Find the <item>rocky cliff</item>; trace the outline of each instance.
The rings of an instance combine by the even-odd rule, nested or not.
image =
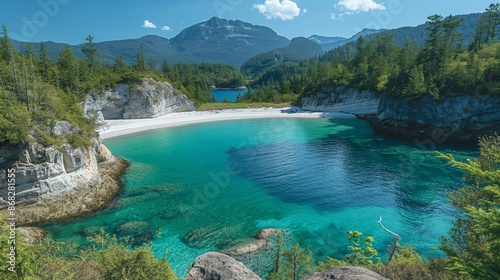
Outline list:
[[[379,103],[379,96],[372,92],[368,91],[359,91],[352,89],[347,89],[343,87],[338,87],[335,89],[326,89],[322,92],[306,97],[302,97],[302,109],[309,111],[338,112],[354,114],[376,114]]]
[[[170,83],[157,81],[151,78],[144,78],[141,83],[134,85],[120,84],[115,88],[105,91],[101,94],[94,96],[87,96],[84,106],[87,116],[94,117],[99,121],[106,119],[130,119],[155,117],[174,112],[191,111],[195,109],[194,103],[184,94],[176,91]]]
[[[376,117],[370,121],[375,129],[394,135],[416,139],[423,138],[428,138],[437,143],[452,141],[471,141],[475,142],[479,136],[488,135],[492,135],[500,131],[500,96],[488,95],[466,95],[437,101],[430,97],[424,97],[417,100],[410,101],[403,99],[392,99],[382,95]]]
[[[5,145],[0,148],[0,209],[6,209],[8,198],[8,170],[12,170],[15,175],[16,209],[16,215],[19,224],[29,224],[39,222],[54,221],[77,216],[102,208],[117,194],[119,187],[117,179],[124,171],[127,165],[123,160],[115,158],[103,144],[97,139],[93,139],[90,147],[75,147],[65,144],[57,149],[51,146],[45,147],[37,143],[29,143],[14,145]],[[54,128],[54,133],[58,134],[71,133],[72,127],[65,121],[59,121]]]

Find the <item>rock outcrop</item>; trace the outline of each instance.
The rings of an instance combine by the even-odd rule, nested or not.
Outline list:
[[[47,236],[48,232],[40,228],[36,227],[22,227],[20,228],[16,228],[16,231],[21,234],[21,236],[27,244],[36,244],[41,242],[41,240]]]
[[[392,99],[382,95],[376,117],[370,121],[374,128],[379,131],[398,136],[416,139],[428,139],[436,143],[467,141],[471,141],[475,142],[479,136],[488,135],[493,135],[500,131],[500,96],[474,95],[466,95],[457,97],[449,98],[442,101],[437,101],[430,97],[424,97],[417,100],[410,101],[403,99]]]
[[[347,89],[343,87],[338,87],[333,90],[324,90],[324,92],[318,93],[311,96],[305,97],[302,98],[302,110],[311,111],[334,112],[339,112],[353,114],[375,114],[379,105],[379,96],[372,92],[368,91],[358,91],[354,89]]]
[[[160,82],[150,78],[144,78],[141,83],[134,85],[120,84],[115,88],[107,90],[102,93],[95,96],[87,96],[84,106],[85,112],[88,117],[92,117],[101,122],[107,119],[126,119],[149,118],[155,117],[174,112],[191,111],[195,109],[194,103],[184,94],[175,90],[169,82]]]
[[[300,280],[325,280],[329,279],[348,280],[388,280],[388,279],[368,269],[361,267],[341,266],[337,266],[339,267],[334,267],[327,270],[323,272],[316,272],[306,276]]]
[[[39,222],[55,221],[71,217],[79,216],[106,206],[119,191],[118,177],[124,173],[127,163],[120,159],[115,158],[99,139],[93,138],[89,147],[74,147],[64,143],[58,150],[54,146],[45,147],[37,143],[28,143],[16,145],[6,145],[0,148],[0,209],[5,209],[8,205],[8,183],[9,169],[15,176],[16,215],[19,224],[29,224]],[[54,133],[61,135],[69,133],[75,129],[65,121],[60,121],[53,129]]]
[[[256,280],[260,279],[257,275],[240,262],[227,255],[215,252],[210,252],[197,257],[184,279],[185,280]]]

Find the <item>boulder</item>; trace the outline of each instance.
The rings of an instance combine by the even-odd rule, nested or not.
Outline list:
[[[255,280],[260,279],[257,275],[240,262],[227,255],[215,252],[210,252],[197,257],[184,279],[185,280]]]
[[[361,267],[343,266],[334,267],[329,269],[323,272],[317,272],[307,275],[300,280],[327,280],[331,279],[342,280],[388,280],[388,279],[366,268]]]

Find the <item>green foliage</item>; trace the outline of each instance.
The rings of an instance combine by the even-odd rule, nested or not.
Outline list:
[[[29,113],[24,105],[13,100],[15,100],[11,93],[6,93],[0,86],[0,143],[7,142],[13,144],[22,143],[27,140],[30,129],[30,117]]]
[[[0,279],[64,279],[87,280],[130,279],[177,279],[165,258],[159,260],[151,253],[151,244],[132,249],[131,240],[119,240],[114,236],[102,232],[89,240],[92,244],[88,247],[81,247],[75,244],[56,242],[47,237],[38,244],[27,244],[18,233],[15,239],[15,244],[8,244],[10,231],[3,217],[0,215]],[[10,246],[15,246],[16,258],[15,273],[8,271],[9,264],[7,255],[10,251]]]
[[[279,249],[276,258],[278,269],[275,268],[270,274],[268,279],[273,280],[297,280],[308,274],[312,272],[314,267],[314,260],[312,256],[312,252],[307,248],[301,248],[300,244],[296,242],[296,244],[280,253]]]
[[[377,257],[378,253],[373,247],[374,238],[371,236],[366,236],[361,244],[362,233],[358,231],[348,231],[348,240],[352,241],[353,245],[347,247],[352,253],[345,256],[345,259],[348,264],[355,265],[366,266],[374,264],[380,263],[380,258]]]
[[[448,237],[442,237],[440,247],[449,257],[451,264],[451,269],[462,275],[476,279],[498,279],[500,275],[500,230],[500,136],[481,138],[479,143],[480,149],[480,157],[466,162],[457,162],[452,155],[439,154],[439,157],[447,160],[449,164],[466,172],[464,178],[470,185],[449,194],[453,206],[457,208],[459,214],[453,225]]]

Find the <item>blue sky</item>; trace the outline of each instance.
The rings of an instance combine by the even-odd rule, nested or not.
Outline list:
[[[300,36],[307,37],[314,34],[329,36],[338,36],[349,37],[364,28],[395,28],[403,26],[415,26],[426,21],[427,16],[434,14],[448,15],[464,14],[483,11],[493,1],[489,0],[335,0],[206,0],[202,1],[188,0],[124,0],[118,1],[96,0],[0,0],[0,22],[6,24],[12,38],[23,41],[39,42],[44,41],[53,41],[74,44],[83,43],[87,35],[92,35],[96,41],[103,41],[136,38],[152,34],[168,38],[172,38],[185,28],[215,16],[228,19],[239,19],[254,24],[267,26],[289,39]]]

